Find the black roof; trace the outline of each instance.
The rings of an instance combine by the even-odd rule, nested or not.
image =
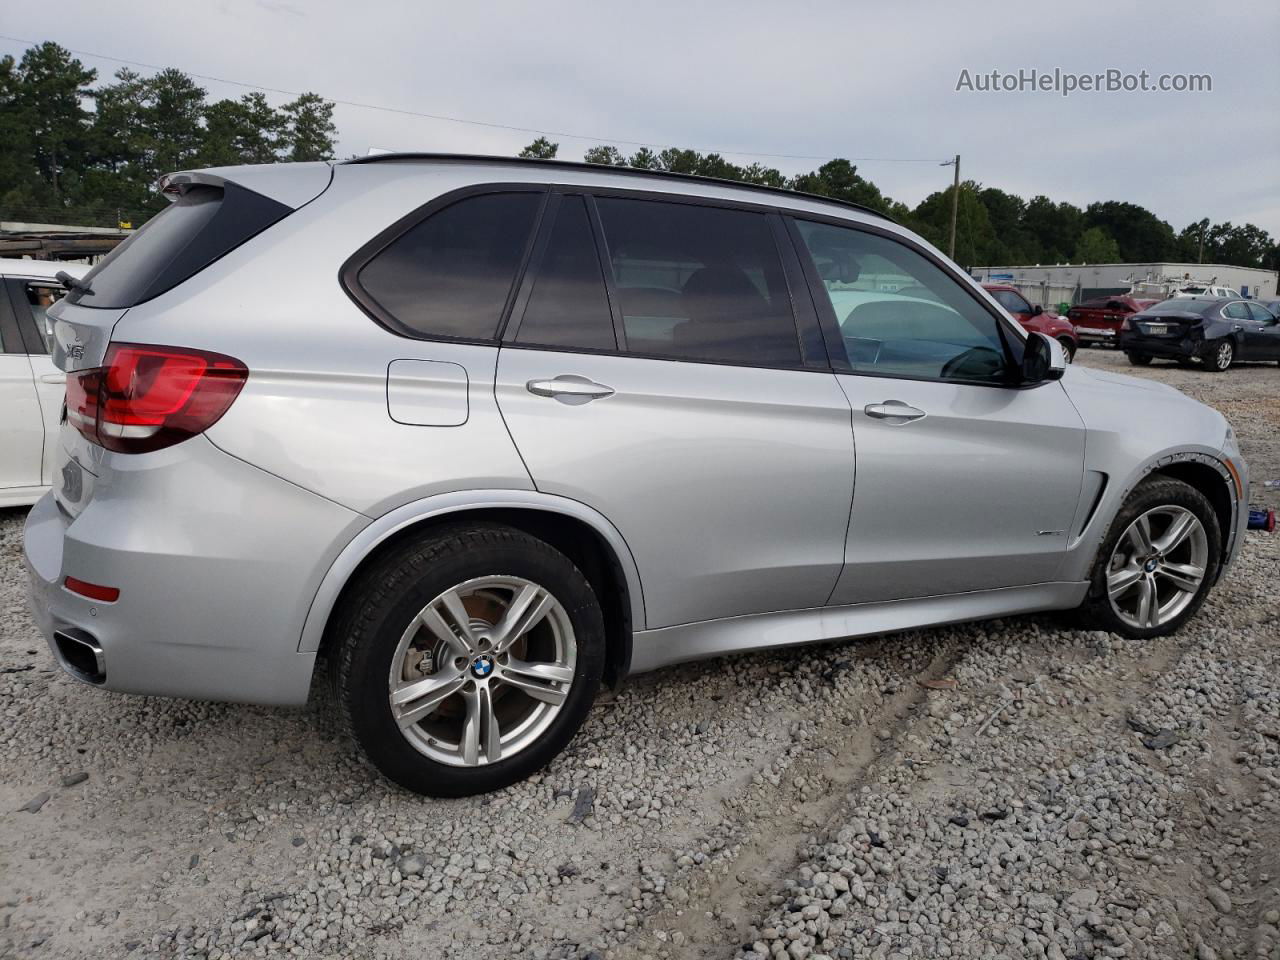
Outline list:
[[[895,223],[894,219],[881,211],[864,205],[827,196],[765,185],[698,175],[574,161],[501,156],[419,152],[391,152],[356,158],[341,162],[345,164],[362,164],[413,161],[443,161],[503,164],[525,164],[575,170],[628,175],[644,178],[670,179],[713,186],[729,187],[766,193],[771,195],[805,199],[852,209]]]

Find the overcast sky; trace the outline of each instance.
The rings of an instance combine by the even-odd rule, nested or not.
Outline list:
[[[959,152],[963,176],[1028,197],[1041,193],[1084,206],[1093,200],[1127,200],[1146,206],[1178,229],[1201,217],[1257,224],[1280,237],[1280,5],[1273,0],[1224,0],[1131,5],[1110,0],[960,4],[948,2],[696,2],[562,3],[223,0],[194,4],[61,0],[57,4],[6,3],[0,33],[290,91],[313,90],[329,98],[584,136],[558,136],[561,158],[577,158],[593,143],[625,140],[719,151],[738,163],[758,160],[791,173],[815,168],[820,160],[771,158],[763,154],[922,159],[927,162],[858,162],[859,170],[888,194],[913,206],[952,178],[937,162]],[[385,149],[513,153],[537,135],[338,105],[339,156]],[[1109,69],[1212,75],[1212,93],[957,93],[960,75],[1034,68],[1088,74]],[[243,89],[201,80],[212,97],[239,96]],[[120,65],[82,55],[105,78]],[[3,39],[0,52],[21,53],[22,45]]]

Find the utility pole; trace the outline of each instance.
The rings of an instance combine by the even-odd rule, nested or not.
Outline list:
[[[949,257],[954,260],[955,256],[960,176],[960,155],[957,154],[953,161],[942,162],[942,166],[954,165],[953,195],[950,222]]]

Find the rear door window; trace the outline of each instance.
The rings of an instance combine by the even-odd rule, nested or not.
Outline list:
[[[76,288],[68,297],[69,302],[88,307],[116,309],[125,308],[150,300],[183,282],[291,212],[290,207],[229,182],[222,187],[201,185],[188,188],[180,197],[112,251],[84,277],[84,288]]]
[[[1231,319],[1246,320],[1250,319],[1250,315],[1246,305],[1242,302],[1234,302],[1227,305],[1223,310],[1223,315]]]
[[[486,193],[461,199],[433,213],[392,240],[357,270],[353,292],[358,300],[386,326],[410,337],[494,341],[517,273],[524,258],[543,192]]]
[[[765,214],[703,205],[613,197],[597,197],[608,257],[617,294],[628,352],[652,357],[774,367],[801,367],[801,353],[788,288],[770,224]]]
[[[537,259],[531,290],[516,339],[517,343],[595,350],[615,350],[617,345],[605,282],[585,200],[583,196],[571,195],[560,198],[545,248]]]

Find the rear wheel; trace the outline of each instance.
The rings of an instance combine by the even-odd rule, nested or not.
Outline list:
[[[1128,352],[1127,356],[1130,363],[1136,366],[1145,366],[1150,364],[1153,358],[1149,355],[1132,352]]]
[[[1222,372],[1228,369],[1234,360],[1235,350],[1233,342],[1229,339],[1222,339],[1213,342],[1207,349],[1203,356],[1205,367],[1214,372]]]
[[[604,665],[604,630],[601,609],[587,581],[567,557],[546,544],[517,530],[494,525],[467,525],[441,529],[429,537],[391,552],[362,574],[337,622],[335,684],[340,718],[362,755],[386,776],[413,791],[436,796],[463,796],[501,788],[530,775],[559,753],[582,724],[598,688]]]
[[[1101,628],[1137,638],[1163,636],[1177,631],[1200,607],[1217,574],[1221,553],[1221,533],[1214,510],[1203,494],[1182,481],[1162,477],[1146,480],[1136,489],[1114,519],[1095,563],[1089,594],[1082,608],[1088,619]]]

